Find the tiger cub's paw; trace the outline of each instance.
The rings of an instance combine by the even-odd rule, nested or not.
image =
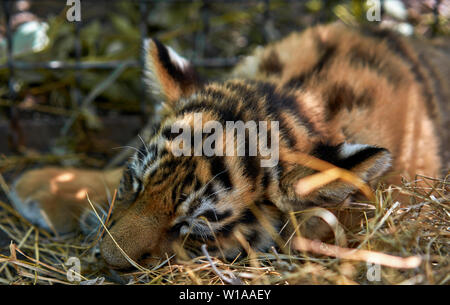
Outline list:
[[[25,173],[13,183],[9,197],[15,209],[31,223],[52,232],[66,233],[80,229],[85,233],[95,227],[92,220],[92,210],[87,197],[96,208],[100,216],[104,214],[107,204],[119,182],[121,175],[121,169],[106,171],[48,167],[43,169],[31,170]]]

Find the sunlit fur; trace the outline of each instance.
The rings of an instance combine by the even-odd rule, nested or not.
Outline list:
[[[434,122],[438,115],[436,98],[431,87],[419,79],[428,76],[425,69],[414,67],[418,62],[416,55],[402,39],[393,34],[375,31],[363,35],[338,25],[313,28],[301,34],[293,34],[284,40],[257,51],[236,68],[230,80],[199,85],[185,94],[167,71],[156,73],[153,77],[167,92],[172,112],[162,123],[159,131],[129,163],[122,183],[121,196],[125,196],[112,231],[121,244],[133,243],[133,247],[125,247],[134,257],[161,256],[165,252],[171,252],[173,244],[182,245],[190,255],[199,255],[201,244],[206,243],[212,254],[231,259],[244,252],[245,246],[235,236],[243,236],[254,251],[266,251],[274,244],[269,231],[278,233],[286,222],[285,212],[316,206],[328,206],[339,203],[356,189],[341,182],[331,183],[304,198],[298,196],[291,187],[299,179],[315,172],[311,169],[286,162],[284,156],[294,151],[307,153],[353,171],[366,181],[377,179],[392,166],[392,176],[386,181],[400,183],[400,173],[412,179],[416,173],[437,176],[441,167]],[[171,154],[170,143],[176,135],[170,133],[170,128],[175,121],[182,120],[193,126],[193,113],[203,113],[203,123],[209,120],[220,121],[224,127],[226,121],[278,121],[280,125],[280,163],[274,168],[259,167],[259,157],[176,157]],[[108,237],[102,244],[103,254],[112,265],[127,265],[125,261]],[[152,224],[132,226],[131,222],[141,218]],[[158,53],[153,47],[151,61],[159,62]],[[146,242],[136,246],[137,235]],[[165,65],[159,61],[160,70]]]
[[[337,205],[357,190],[354,186],[339,180],[328,184],[304,196],[299,196],[294,189],[295,181],[317,172],[309,167],[292,164],[288,157],[297,152],[306,153],[351,171],[374,186],[383,176],[386,183],[399,183],[402,175],[413,180],[416,174],[438,176],[442,168],[438,132],[442,127],[439,106],[448,104],[448,77],[438,74],[431,64],[421,65],[420,55],[401,37],[383,30],[354,30],[338,24],[311,28],[301,33],[294,33],[283,40],[260,49],[239,64],[227,80],[220,82],[200,82],[190,64],[156,40],[147,41],[147,75],[154,91],[166,100],[166,112],[157,132],[150,139],[144,139],[144,144],[128,163],[122,177],[110,227],[114,241],[107,234],[101,244],[102,255],[109,264],[116,267],[126,267],[130,265],[118,249],[116,243],[134,260],[144,264],[176,252],[193,256],[201,254],[200,246],[206,243],[211,254],[227,259],[244,256],[248,246],[255,251],[268,251],[274,243],[272,233],[284,233],[288,212],[317,206],[328,207]],[[176,135],[171,133],[171,125],[180,119],[192,126],[194,113],[203,113],[203,125],[210,119],[225,125],[225,121],[278,121],[280,130],[278,166],[267,168],[260,167],[261,156],[186,156],[176,157],[171,150],[171,143]]]

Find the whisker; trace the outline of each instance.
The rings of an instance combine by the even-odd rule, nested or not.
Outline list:
[[[138,134],[139,139],[140,139],[143,144],[143,145],[149,155],[150,153],[148,147],[140,135]]]
[[[204,191],[209,184],[217,177],[223,173],[226,173],[224,172],[228,171],[228,169],[223,170],[222,172],[220,172],[210,179],[211,180],[207,182],[202,188],[202,192],[204,192]]]
[[[211,194],[204,199],[206,200],[215,195],[221,192],[222,192],[232,189],[232,187],[227,187],[229,188],[223,188]]]
[[[146,156],[142,151],[135,147],[131,146],[120,146],[118,147],[114,147],[111,149],[123,149],[125,148],[132,149],[139,153],[144,157],[146,157]]]

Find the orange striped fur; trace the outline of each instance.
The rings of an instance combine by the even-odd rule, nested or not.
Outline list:
[[[423,61],[428,49],[418,42],[411,43],[393,33],[377,29],[352,29],[339,24],[313,27],[257,50],[238,65],[225,81],[200,83],[193,67],[186,60],[156,40],[148,40],[147,77],[153,92],[166,99],[166,112],[158,130],[129,161],[122,177],[110,227],[112,236],[130,258],[145,264],[182,248],[190,256],[200,255],[200,246],[205,243],[212,254],[232,259],[246,251],[246,246],[239,241],[242,236],[254,251],[266,251],[275,244],[274,233],[283,232],[289,211],[298,211],[313,207],[334,207],[357,192],[357,187],[338,179],[307,194],[299,195],[294,186],[298,180],[316,173],[314,168],[290,162],[293,154],[307,154],[348,170],[364,181],[374,185],[382,179],[387,183],[399,184],[401,178],[414,179],[417,174],[436,177],[444,170],[442,156],[446,151],[440,139],[448,139],[445,117],[441,117],[442,109],[449,104],[448,79],[444,69],[431,61]],[[227,121],[279,122],[279,163],[273,167],[260,167],[261,156],[175,156],[171,145],[177,136],[170,131],[176,121],[183,121],[192,127],[195,113],[202,113],[202,128],[211,119],[225,125]],[[23,212],[31,204],[46,211],[49,221],[61,229],[59,223],[74,223],[68,215],[65,219],[58,211],[66,204],[60,200],[64,194],[48,194],[48,172],[40,170],[25,174],[17,184],[16,193]],[[122,268],[130,266],[109,236],[105,236],[101,244],[102,255],[111,266]],[[93,173],[72,170],[78,183],[92,181]],[[442,65],[448,65],[447,57],[442,56]],[[226,147],[225,139],[215,145]],[[114,171],[114,176],[117,184],[119,175]]]

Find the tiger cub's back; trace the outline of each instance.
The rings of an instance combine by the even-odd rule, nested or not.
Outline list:
[[[436,177],[446,168],[445,161],[449,159],[447,146],[450,141],[448,133],[449,121],[448,115],[450,98],[448,77],[450,66],[449,55],[441,50],[447,45],[441,43],[439,48],[427,45],[419,41],[410,41],[386,30],[372,28],[356,30],[340,24],[334,24],[311,28],[301,33],[294,33],[281,41],[255,51],[253,55],[245,59],[233,72],[234,76],[275,81],[280,89],[296,93],[300,106],[309,111],[309,119],[328,128],[330,136],[335,142],[344,141],[374,145],[387,148],[393,155],[393,173],[405,175],[412,180],[417,173]],[[400,175],[394,175],[388,182],[400,183]]]

